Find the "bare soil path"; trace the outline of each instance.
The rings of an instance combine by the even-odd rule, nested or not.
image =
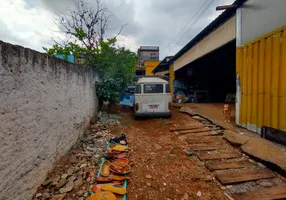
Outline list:
[[[265,173],[256,178],[258,172],[267,167],[251,159],[237,147],[232,145],[223,139],[220,128],[203,118],[197,116],[191,117],[185,114],[179,113],[179,109],[173,109],[171,119],[154,118],[135,120],[131,110],[116,107],[113,112],[120,116],[120,124],[109,126],[99,123],[92,126],[71,150],[56,163],[53,170],[48,174],[47,179],[38,189],[33,200],[71,200],[75,199],[82,200],[89,199],[94,181],[99,168],[100,158],[106,146],[108,140],[113,136],[119,136],[125,132],[129,143],[129,157],[132,169],[131,178],[128,182],[127,191],[127,200],[193,200],[197,199],[204,200],[227,200],[229,195],[240,200],[242,195],[245,199],[253,195],[262,195],[268,198],[269,194],[284,198],[285,194],[284,189],[286,187],[285,178],[273,172]],[[214,177],[220,177],[231,179],[225,186],[220,184]],[[192,127],[191,133],[181,134],[186,127]],[[206,132],[193,132],[193,130],[202,130],[202,126],[209,127]],[[212,159],[202,159],[202,156],[212,157]],[[229,158],[224,157],[231,154],[236,155]],[[235,177],[236,173],[240,173],[240,177]],[[219,155],[221,157],[213,159]],[[234,183],[229,186],[229,182]]]
[[[122,130],[126,133],[131,151],[130,159],[134,162],[131,175],[132,179],[128,184],[128,200],[163,200],[198,199],[203,200],[214,199],[222,200],[227,199],[217,182],[212,180],[210,173],[197,158],[196,156],[188,157],[183,150],[187,144],[184,140],[180,140],[178,136],[174,132],[170,132],[169,128],[176,126],[178,124],[188,126],[197,125],[201,125],[199,122],[186,115],[179,113],[177,109],[173,109],[172,117],[169,119],[156,118],[135,120],[131,112],[124,113],[121,122],[123,126]]]

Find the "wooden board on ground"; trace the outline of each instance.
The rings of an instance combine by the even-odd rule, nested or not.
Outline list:
[[[213,137],[190,137],[186,138],[186,142],[189,144],[194,144],[209,143],[221,142],[222,141],[220,137],[216,137],[212,136]]]
[[[217,160],[226,159],[237,158],[241,157],[241,155],[235,152],[222,152],[210,153],[206,152],[204,153],[200,153],[198,156],[199,159],[202,160]]]
[[[212,130],[208,128],[198,128],[200,129],[189,130],[185,130],[179,131],[178,130],[179,134],[184,134],[193,133],[208,132]]]
[[[181,127],[176,127],[168,129],[172,132],[175,131],[189,130],[200,129],[204,127],[205,126],[179,126]]]
[[[200,145],[198,146],[190,146],[189,149],[195,151],[206,151],[217,150],[222,148],[221,146],[207,145]]]
[[[233,194],[232,197],[236,200],[252,200],[256,199],[263,200],[282,199],[286,199],[286,186],[275,186],[275,187],[259,189],[260,190],[255,190],[244,193]]]
[[[196,138],[203,137],[201,138],[208,136],[219,136],[219,134],[215,133],[211,132],[213,131],[208,131],[206,132],[205,130],[204,132],[192,133],[188,133],[186,134],[188,138],[190,135],[190,139],[192,137]],[[180,135],[185,135],[183,134],[182,134]]]
[[[230,162],[228,161],[224,161],[208,163],[205,165],[208,170],[213,171],[217,170],[234,169],[243,168],[248,167],[252,165],[253,164],[248,161],[243,160],[241,161],[234,161]]]
[[[257,180],[262,179],[270,178],[274,177],[274,175],[270,170],[266,169],[262,169],[258,170],[243,172],[237,172],[225,173],[216,175],[216,177],[222,185],[224,185],[240,183],[244,182]]]

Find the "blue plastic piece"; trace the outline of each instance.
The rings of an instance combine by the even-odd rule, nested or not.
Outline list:
[[[121,94],[120,97],[120,105],[123,106],[133,107],[134,101],[135,98],[133,94]]]
[[[75,60],[73,55],[68,55],[66,59],[64,55],[55,54],[55,57],[65,60],[70,61],[68,62],[74,63],[74,59]]]

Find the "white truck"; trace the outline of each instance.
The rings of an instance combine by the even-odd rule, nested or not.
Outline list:
[[[166,80],[156,77],[142,77],[137,81],[135,91],[135,97],[134,106],[135,116],[138,117],[171,117],[172,96],[170,92],[169,84]]]

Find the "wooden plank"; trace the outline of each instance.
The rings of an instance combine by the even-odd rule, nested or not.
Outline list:
[[[262,200],[283,199],[286,199],[286,187],[285,185],[283,186],[277,186],[269,188],[265,188],[257,190],[250,191],[245,193],[242,193],[232,194],[232,197],[236,200],[253,200],[257,199]]]
[[[235,169],[248,167],[252,165],[253,164],[248,161],[243,160],[241,161],[235,161],[231,162],[227,161],[214,162],[205,164],[206,168],[211,171],[220,170],[231,169]]]
[[[204,137],[200,138],[196,137],[190,137],[186,138],[187,143],[189,144],[193,144],[208,143],[213,143],[223,141],[220,137]]]
[[[202,137],[209,136],[220,136],[220,134],[214,133],[212,131],[208,131],[206,132],[205,130],[204,132],[190,133],[186,133],[190,135],[189,136],[196,138],[200,137],[204,138]],[[183,135],[182,133],[181,135]]]
[[[231,184],[240,183],[244,182],[257,180],[261,179],[270,178],[274,177],[274,175],[270,170],[266,169],[260,169],[262,170],[257,170],[245,172],[235,172],[220,174],[216,175],[216,177],[222,185],[226,185]]]
[[[179,134],[184,134],[193,133],[208,132],[212,130],[208,128],[198,128],[200,129],[189,130],[185,130],[179,131],[178,130]]]
[[[205,126],[183,126],[179,127],[171,128],[169,129],[171,132],[175,131],[190,130],[203,128]]]
[[[211,153],[205,152],[207,153],[202,153],[197,157],[201,160],[217,160],[226,159],[237,158],[241,157],[241,155],[237,153],[233,152],[223,152]]]
[[[201,146],[190,146],[189,149],[195,151],[208,151],[220,149],[223,147],[220,146],[211,146],[207,145],[209,146],[205,145],[206,146],[199,145]]]

